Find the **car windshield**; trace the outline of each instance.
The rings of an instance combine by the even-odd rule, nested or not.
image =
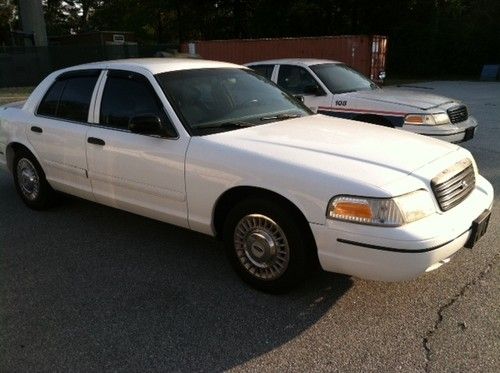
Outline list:
[[[193,135],[203,135],[232,130],[244,127],[270,123],[286,119],[313,114],[301,102],[284,92],[267,79],[247,69],[223,68],[209,68],[167,72],[156,75],[156,78],[178,115]]]
[[[344,64],[326,63],[328,64],[321,64],[310,66],[311,69],[332,93],[336,94],[359,91],[377,89],[378,87],[376,84],[361,74]]]

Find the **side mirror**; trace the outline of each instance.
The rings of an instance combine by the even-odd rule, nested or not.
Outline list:
[[[176,135],[174,130],[170,128],[163,127],[161,120],[158,116],[151,114],[152,115],[147,114],[133,117],[129,122],[128,129],[133,133],[145,135],[155,135],[163,137],[175,137]]]
[[[302,95],[293,95],[294,98],[302,103],[304,103],[304,96]]]
[[[317,84],[315,85],[309,85],[304,87],[304,94],[310,95],[321,96],[325,94],[325,93],[322,88],[318,85]]]

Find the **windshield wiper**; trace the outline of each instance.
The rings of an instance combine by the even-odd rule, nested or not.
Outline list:
[[[212,124],[204,126],[200,126],[196,128],[201,129],[212,129],[237,128],[241,128],[250,127],[256,124],[253,124],[248,122],[238,121],[233,121],[235,122],[229,121],[231,122],[225,122],[216,124]]]
[[[276,120],[283,120],[295,118],[302,116],[299,114],[277,114],[279,115],[264,116],[260,118],[261,121]]]
[[[350,93],[358,91],[360,89],[351,89],[349,90],[335,91],[334,94],[339,94]]]

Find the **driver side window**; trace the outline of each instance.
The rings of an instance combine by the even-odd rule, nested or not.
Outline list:
[[[169,121],[163,109],[162,103],[145,77],[136,73],[124,71],[112,70],[108,74],[101,103],[99,123],[104,126],[124,130],[128,129],[132,118],[145,115],[158,117],[164,125],[168,125]]]
[[[285,65],[281,65],[279,69],[279,73],[278,80],[277,84],[282,88],[292,95],[305,95],[310,94],[314,87],[317,87],[318,85],[316,81],[307,70],[301,67],[297,66]]]

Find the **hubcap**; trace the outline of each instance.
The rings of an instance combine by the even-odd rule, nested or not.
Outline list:
[[[237,256],[241,263],[246,269],[250,273],[257,278],[267,280],[274,280],[280,277],[287,269],[290,257],[290,249],[285,235],[281,228],[271,219],[263,215],[255,214],[251,214],[242,218],[236,226],[234,234],[234,244]]]
[[[16,168],[18,183],[21,191],[24,197],[31,201],[35,200],[38,196],[40,191],[40,182],[38,174],[36,169],[32,162],[29,159],[23,158],[17,163],[17,170]]]

